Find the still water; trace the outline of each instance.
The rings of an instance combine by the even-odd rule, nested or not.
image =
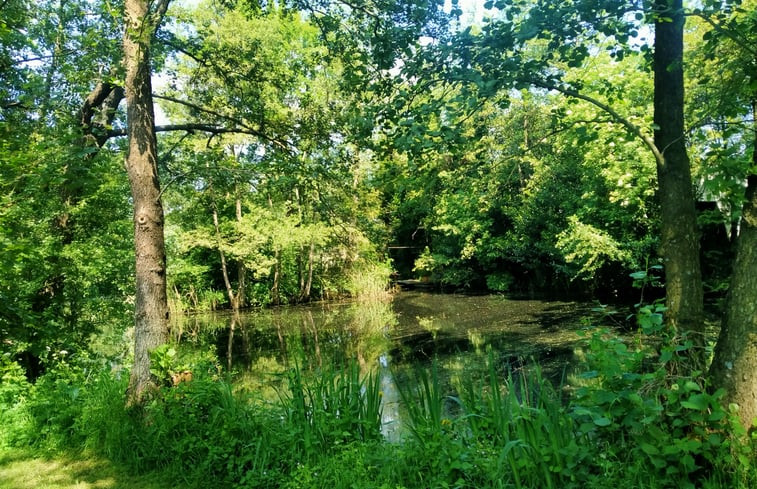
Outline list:
[[[261,393],[278,388],[276,380],[282,381],[284,372],[296,363],[302,370],[312,370],[357,360],[364,372],[371,371],[381,376],[385,432],[392,439],[401,416],[396,383],[412,382],[414,369],[435,366],[444,390],[454,394],[455,387],[482,377],[488,370],[487,361],[491,354],[497,370],[504,371],[538,363],[546,376],[558,382],[570,367],[584,319],[591,314],[591,305],[583,303],[508,299],[495,295],[472,296],[400,291],[388,302],[353,302],[317,304],[251,311],[239,315],[215,314],[185,317],[178,325],[182,338],[215,350],[228,370],[235,373],[236,382],[245,388]]]

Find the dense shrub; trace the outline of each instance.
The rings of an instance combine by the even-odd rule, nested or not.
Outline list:
[[[2,447],[31,446],[40,451],[85,450],[123,465],[131,473],[164,472],[181,487],[386,488],[493,488],[692,487],[750,488],[755,481],[753,444],[730,411],[720,406],[720,391],[710,392],[694,378],[674,376],[669,363],[676,361],[676,348],[654,337],[654,318],[646,317],[648,334],[629,342],[601,329],[591,332],[582,355],[585,368],[568,385],[557,389],[540,377],[537,366],[515,373],[498,371],[492,354],[486,379],[466,380],[454,396],[444,395],[434,369],[417,371],[415,388],[400,389],[407,421],[400,443],[388,442],[381,437],[380,384],[375,376],[362,377],[357,365],[311,372],[289,369],[278,399],[271,401],[233,391],[232,384],[220,379],[205,354],[189,362],[162,351],[162,368],[192,368],[196,373],[191,381],[164,385],[150,402],[138,409],[125,408],[126,376],[107,371],[96,372],[81,363],[62,361],[32,385],[12,363],[3,363],[0,388]]]

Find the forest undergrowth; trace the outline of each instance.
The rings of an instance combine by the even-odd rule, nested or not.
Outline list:
[[[154,354],[155,372],[166,380],[142,408],[125,408],[126,375],[103,370],[93,359],[73,358],[63,361],[32,384],[15,364],[4,361],[0,389],[3,467],[0,483],[8,484],[10,466],[44,460],[106,460],[105,473],[115,472],[119,477],[105,477],[102,487],[157,487],[169,480],[172,487],[389,488],[521,488],[662,487],[748,488],[757,482],[754,460],[755,440],[738,423],[734,407],[721,407],[721,392],[700,383],[698,374],[677,377],[675,365],[688,345],[678,339],[664,338],[660,311],[642,307],[639,330],[630,341],[606,329],[588,328],[582,347],[577,350],[581,367],[559,387],[540,376],[538,365],[518,371],[502,371],[490,350],[486,377],[456,386],[453,395],[443,392],[436,369],[416,370],[414,386],[399,389],[406,419],[401,443],[385,441],[381,430],[382,388],[376,374],[361,372],[358,363],[311,372],[294,366],[279,379],[276,399],[267,399],[236,387],[221,372],[211,354],[181,360],[166,348]],[[180,365],[192,370],[192,378],[174,385],[170,373]],[[146,484],[129,485],[130,476]]]

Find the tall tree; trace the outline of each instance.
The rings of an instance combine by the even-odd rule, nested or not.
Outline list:
[[[123,163],[108,150],[100,151],[101,137],[114,118],[116,104],[104,103],[106,90],[97,87],[85,102],[83,98],[102,74],[102,66],[112,66],[122,55],[120,22],[97,0],[42,0],[34,2],[11,0],[1,3],[0,36],[0,168],[4,199],[0,228],[10,246],[1,246],[0,260],[11,265],[2,275],[0,292],[11,316],[9,330],[2,333],[10,339],[0,349],[45,363],[55,361],[51,351],[77,352],[89,343],[89,334],[105,327],[131,305],[124,303],[108,308],[115,297],[122,298],[124,279],[132,274],[128,262],[122,261],[124,248],[132,249],[129,238],[124,239],[121,210],[128,206],[126,194],[120,194],[127,180],[117,171]],[[107,221],[100,218],[103,207],[113,208]],[[101,248],[102,242],[112,242],[113,246]],[[6,309],[0,306],[0,317]]]
[[[716,95],[722,87],[722,96],[716,98],[717,113],[713,117],[727,118],[729,128],[738,128],[736,134],[730,134],[730,140],[739,141],[736,148],[748,148],[751,142],[751,153],[746,164],[746,187],[741,209],[741,217],[735,239],[735,253],[723,320],[709,373],[713,387],[726,389],[725,402],[738,404],[741,421],[747,427],[754,425],[757,418],[757,119],[757,50],[755,42],[757,31],[757,15],[755,1],[743,2],[743,10],[736,9],[726,14],[722,11],[703,17],[710,28],[705,53],[721,76],[717,80]],[[737,176],[737,184],[742,187],[745,179],[743,174]]]
[[[126,161],[126,167],[130,183],[134,209],[134,232],[136,273],[135,338],[134,364],[131,373],[128,392],[128,403],[139,404],[153,384],[150,372],[150,351],[168,340],[168,322],[169,316],[166,292],[166,259],[164,237],[164,214],[162,206],[157,164],[158,154],[151,77],[151,46],[153,38],[164,16],[170,0],[125,0],[125,28],[123,41],[124,63],[126,72],[125,87],[127,106],[128,145]]]
[[[690,356],[693,370],[705,369],[703,297],[702,280],[699,253],[699,239],[689,156],[687,152],[684,119],[683,39],[685,18],[681,0],[658,0],[654,5],[655,33],[653,62],[655,86],[654,93],[654,117],[655,125],[654,144],[661,155],[657,159],[659,188],[658,192],[661,209],[662,254],[665,270],[666,302],[668,309],[666,316],[668,324],[674,331],[690,335],[694,350]]]
[[[539,86],[559,90],[570,96],[588,101],[605,111],[643,141],[655,155],[658,169],[659,195],[662,213],[661,224],[668,310],[665,317],[675,332],[689,335],[691,370],[700,372],[705,368],[702,283],[691,166],[687,152],[683,84],[684,21],[687,14],[680,0],[659,0],[648,4],[636,5],[623,2],[566,2],[562,4],[536,2],[537,6],[513,29],[508,21],[496,22],[489,32],[499,35],[497,39],[518,54],[529,54],[522,50],[518,51],[518,43],[528,39],[547,40],[547,55],[525,64],[532,70],[522,78],[533,83],[534,66]],[[741,212],[741,223],[737,238],[736,255],[722,326],[710,372],[712,386],[726,388],[726,399],[740,404],[742,422],[750,427],[757,414],[756,334],[757,268],[755,221],[757,180],[754,175],[755,157],[753,153],[751,169],[736,178],[746,183],[746,193]],[[633,10],[637,20],[653,18],[655,29],[653,63],[655,82],[655,127],[653,139],[641,128],[620,114],[613,103],[585,93],[580,85],[566,85],[560,75],[561,67],[553,59],[565,62],[570,66],[578,66],[591,52],[585,41],[595,39],[597,32],[610,37],[610,48],[618,57],[629,49],[629,39],[639,36],[639,28],[627,22]],[[750,69],[741,85],[749,90],[741,117],[755,113],[754,94],[756,55],[754,50],[755,10],[737,8],[741,1],[706,1],[690,13],[701,16],[712,28],[711,37],[728,37],[733,43],[728,56],[741,51],[739,64]],[[507,8],[502,1],[496,3],[508,11],[507,19],[518,18],[522,4]],[[488,55],[485,59],[506,74],[507,63]],[[731,100],[740,98],[734,93],[730,93]]]

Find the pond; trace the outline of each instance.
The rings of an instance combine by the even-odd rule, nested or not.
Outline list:
[[[453,394],[457,386],[482,378],[489,369],[488,362],[491,358],[500,372],[539,364],[545,376],[558,383],[574,361],[574,352],[585,317],[591,315],[592,305],[585,303],[529,300],[511,300],[495,295],[472,296],[405,291],[396,293],[390,302],[358,302],[324,303],[252,311],[239,314],[210,314],[184,317],[178,324],[181,337],[214,349],[228,370],[234,373],[235,383],[252,391],[273,396],[288,369],[296,364],[302,370],[311,371],[356,360],[364,372],[371,371],[380,375],[384,406],[385,435],[394,439],[402,417],[397,384],[413,383],[416,368],[435,368],[445,393]]]

